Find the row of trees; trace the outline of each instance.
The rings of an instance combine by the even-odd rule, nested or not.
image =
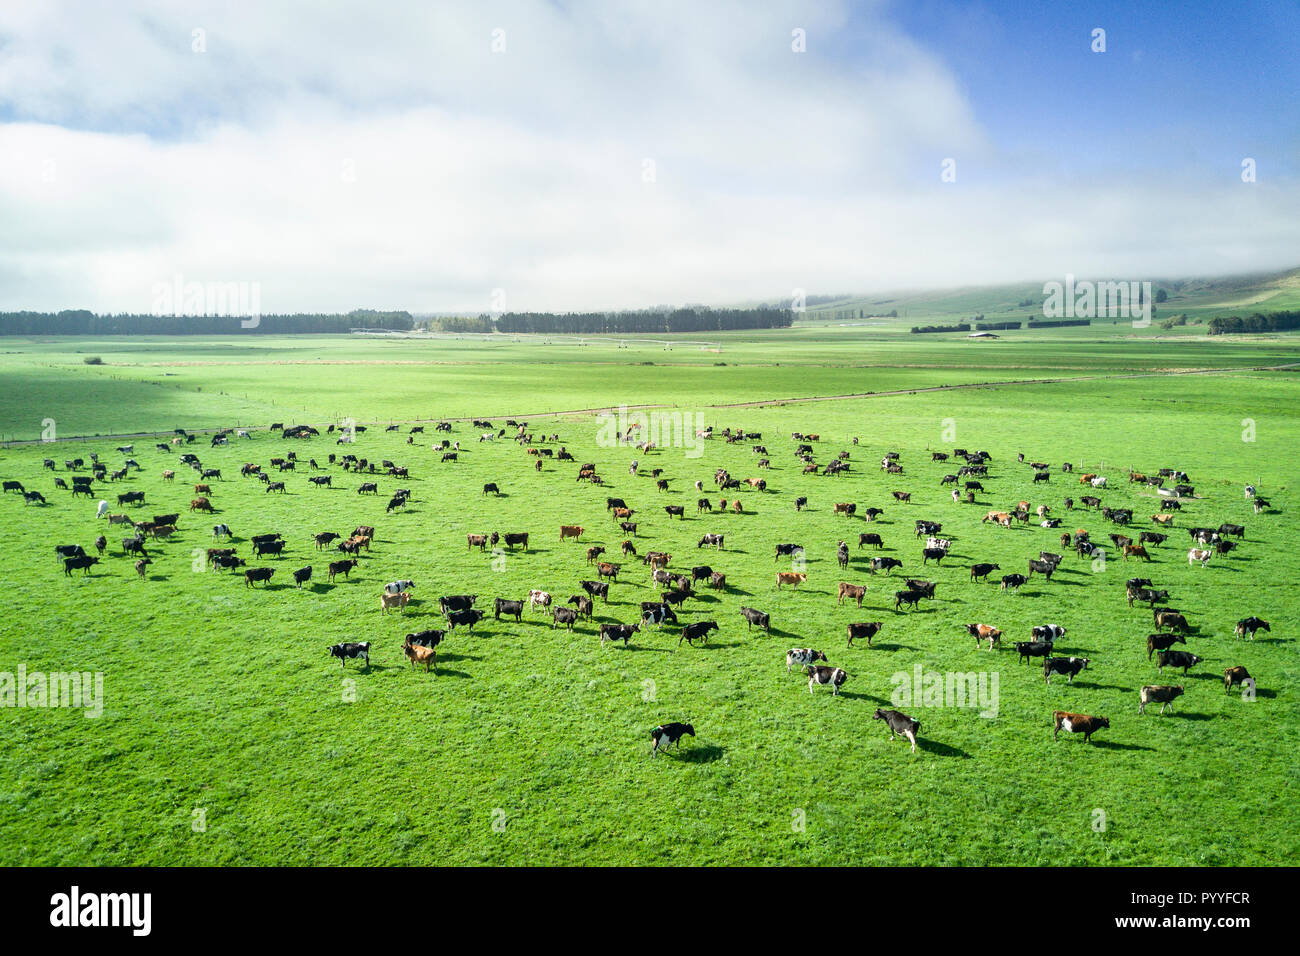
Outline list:
[[[1092,323],[1090,319],[1045,320],[1040,321],[1030,318],[1028,325],[1028,329],[1052,328],[1076,326],[1088,326]]]
[[[788,308],[768,306],[744,309],[685,308],[670,310],[649,310],[618,312],[569,313],[506,313],[496,319],[495,328],[498,332],[514,334],[521,333],[560,334],[706,333],[743,329],[787,328],[793,323],[793,312]]]
[[[1255,313],[1245,317],[1239,316],[1217,317],[1210,320],[1208,328],[1209,334],[1277,332],[1300,328],[1300,311],[1291,310],[1268,313]]]
[[[1022,326],[1021,321],[1002,321],[1000,322],[976,322],[975,327],[977,331],[1019,330]]]
[[[949,326],[927,326],[911,327],[911,333],[914,334],[953,332],[971,332],[971,326],[968,322]]]
[[[347,314],[311,314],[265,315],[254,317],[226,316],[186,316],[131,314],[100,315],[84,310],[66,310],[55,314],[29,311],[0,313],[0,335],[77,335],[81,336],[136,335],[293,334],[346,333],[356,328],[396,331],[408,331],[414,328],[414,320],[408,312],[381,312],[373,310],[356,310]]]

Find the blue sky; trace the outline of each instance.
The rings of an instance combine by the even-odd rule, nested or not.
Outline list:
[[[1298,96],[1300,5],[786,0],[638,0],[371,2],[127,0],[118,4],[55,0],[0,10],[0,285],[0,307],[148,311],[154,284],[188,280],[260,282],[265,311],[383,308],[482,311],[504,289],[507,309],[578,309],[785,298],[795,289],[869,292],[1083,276],[1127,280],[1263,271],[1300,265]],[[1257,183],[1241,182],[1242,158],[1257,161]],[[1090,50],[1095,27],[1106,30],[1106,53]],[[791,50],[793,30],[806,31],[806,52]]]

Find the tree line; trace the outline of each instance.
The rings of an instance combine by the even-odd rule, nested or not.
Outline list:
[[[1237,316],[1217,317],[1210,320],[1208,324],[1208,334],[1278,332],[1300,328],[1300,311],[1291,310],[1268,313],[1257,313],[1247,316]]]
[[[788,328],[793,322],[793,312],[788,307],[760,306],[755,308],[735,309],[691,308],[613,312],[567,313],[532,312],[528,313],[505,313],[495,319],[495,330],[504,333],[580,334],[689,333],[707,333],[743,329]]]
[[[264,315],[254,318],[235,316],[184,316],[141,314],[98,314],[85,310],[66,310],[55,313],[25,311],[0,313],[0,335],[66,335],[89,336],[135,335],[306,334],[346,333],[359,328],[389,331],[410,331],[415,325],[412,315],[406,311],[385,312],[358,309],[346,314],[306,314]]]

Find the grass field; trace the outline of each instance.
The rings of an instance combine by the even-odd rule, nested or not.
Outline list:
[[[0,475],[46,494],[46,508],[0,497],[6,544],[0,575],[14,610],[0,625],[0,671],[90,671],[104,674],[103,716],[92,720],[70,709],[0,708],[0,864],[910,864],[1295,865],[1300,819],[1288,791],[1297,781],[1297,522],[1291,492],[1300,424],[1297,372],[1252,370],[1300,361],[1295,338],[1220,340],[1103,328],[1017,334],[986,344],[813,322],[784,332],[724,335],[721,352],[628,338],[625,343],[381,339],[5,340],[0,357],[0,434],[34,440],[48,418],[65,441],[0,448]],[[204,437],[187,448],[226,477],[212,483],[215,517],[182,515],[178,537],[150,548],[154,563],[142,582],[91,501],[54,488],[64,459],[96,453],[116,468],[120,441],[72,436],[236,425],[256,425],[253,438],[210,449]],[[1027,559],[1059,547],[1059,530],[981,524],[983,513],[1029,500],[1103,541],[1115,528],[1091,510],[1064,511],[1062,498],[1087,493],[1060,465],[1106,474],[1105,504],[1134,507],[1134,538],[1159,504],[1126,470],[1184,469],[1196,487],[1151,565],[1067,557],[1049,584],[1036,576],[1016,594],[969,581],[969,564],[987,560],[1023,574]],[[598,543],[625,566],[608,603],[570,634],[539,613],[456,631],[439,649],[437,675],[411,670],[400,650],[405,632],[439,626],[438,595],[477,592],[481,609],[541,587],[563,600],[594,574],[583,552]],[[637,550],[669,550],[675,570],[705,563],[727,574],[729,589],[686,602],[683,621],[718,620],[707,646],[680,646],[671,626],[601,649],[597,623],[632,620],[657,593],[640,562],[621,559],[605,496],[623,496],[638,513]],[[512,440],[482,443],[468,421],[453,425],[461,460],[442,464],[425,436],[370,427],[352,446],[286,440],[264,429],[270,421],[409,420],[525,416],[534,435],[556,432],[577,462],[546,461],[542,473]],[[640,451],[603,442],[600,417],[549,413],[623,405],[661,404],[715,425],[762,433],[773,467],[759,473],[750,442]],[[919,701],[900,707],[922,721],[918,754],[870,718],[917,669],[998,677],[997,716]],[[1145,657],[1151,613],[1124,600],[1124,579],[1140,572],[1165,588],[1193,625],[1186,648],[1206,658],[1185,677],[1158,673]],[[265,588],[194,565],[216,522],[229,523],[242,557],[253,534],[278,530],[290,544]],[[147,493],[139,518],[185,509],[194,496],[190,469],[137,438],[138,472],[97,492],[111,503],[125,489]],[[1069,628],[1057,651],[1093,660],[1072,686],[1018,660],[1010,643],[1049,621]],[[329,585],[312,534],[374,524],[378,538],[351,578]],[[977,504],[953,504],[930,450],[987,449],[994,457]],[[743,514],[696,515],[697,478],[716,505],[715,468],[768,479],[767,491],[742,490]],[[784,668],[786,649],[814,646],[851,675],[837,699]],[[1239,551],[1189,567],[1186,526],[1245,524]],[[901,558],[905,574],[939,582],[935,600],[910,613],[892,610],[902,576],[867,573],[876,554]],[[324,462],[345,451],[410,467],[409,481],[380,476],[378,498],[357,496],[360,478]],[[110,551],[90,576],[65,578],[52,547],[108,535]],[[817,462],[851,451],[847,476],[802,475],[790,432],[818,432]],[[238,470],[292,450],[303,462],[276,496]],[[773,546],[786,541],[805,545],[807,585],[777,592]],[[1053,709],[1106,715],[1112,724],[1091,742],[1050,732]],[[914,520],[939,520],[954,549],[941,567],[922,567]],[[1173,714],[1137,716],[1137,689],[1144,683],[1185,683]],[[466,552],[466,533],[530,531],[528,552]],[[669,720],[692,721],[698,736],[651,760],[649,729]],[[380,613],[377,594],[395,578],[415,579],[415,600],[404,615]],[[328,658],[329,643],[374,641],[370,670]],[[1223,693],[1222,672],[1241,663],[1259,682],[1255,700]],[[1004,629],[1004,648],[977,650],[961,625],[978,621]],[[884,621],[874,645],[844,646],[849,621]],[[1234,639],[1233,623],[1255,613],[1273,625],[1250,644]],[[835,604],[839,580],[868,585],[862,610]],[[875,523],[833,515],[839,501],[885,508]],[[1050,485],[1035,485],[1017,453],[1054,464]],[[772,633],[746,630],[741,604],[771,612]],[[316,457],[336,487],[310,486],[306,458]],[[1241,490],[1250,481],[1274,506],[1257,516]],[[899,451],[905,474],[886,477],[877,464],[886,451]],[[585,461],[597,462],[603,488],[573,480]],[[386,515],[388,491],[412,488],[406,509]],[[853,547],[865,529],[883,534],[884,552]],[[560,523],[586,527],[581,543],[557,541]],[[704,532],[726,533],[725,550],[695,548]],[[290,571],[311,563],[313,584],[294,589]],[[850,542],[851,568],[836,567],[838,540]],[[648,469],[662,468],[671,491],[658,493]],[[686,505],[686,520],[668,519],[663,504]],[[788,398],[823,400],[718,408]]]

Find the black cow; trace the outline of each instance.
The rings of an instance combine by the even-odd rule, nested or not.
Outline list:
[[[1015,642],[1015,647],[1022,663],[1027,662],[1030,657],[1049,657],[1054,645],[1049,641],[1032,641],[1030,642]]]
[[[777,544],[775,547],[774,564],[783,556],[792,556],[803,553],[804,549],[802,545],[791,543]]]
[[[526,552],[528,549],[528,545],[529,533],[525,532],[519,533],[513,533],[507,532],[504,536],[504,541],[508,548],[513,549],[517,545],[521,545]]]
[[[1002,577],[1001,582],[1001,590],[1005,590],[1009,589],[1018,590],[1028,579],[1026,576],[1018,574],[1010,574]]]
[[[254,542],[254,550],[255,556],[261,556],[267,554],[278,555],[282,553],[285,543],[282,539],[270,541]]]
[[[848,623],[847,628],[848,639],[847,646],[851,648],[854,640],[865,638],[870,648],[872,638],[882,630],[884,622],[861,622],[859,623]]]
[[[707,644],[707,634],[713,630],[718,630],[719,626],[716,621],[707,620],[690,623],[683,628],[679,642],[679,647],[683,640],[692,646],[695,639]]]
[[[88,575],[91,567],[95,564],[99,563],[100,559],[98,556],[89,556],[82,554],[80,556],[64,558],[65,575],[70,576],[73,569],[79,569],[83,570],[83,576]]]
[[[244,574],[246,587],[250,587],[256,582],[269,582],[274,573],[274,569],[270,568],[248,568]]]
[[[895,593],[896,601],[895,610],[898,611],[902,605],[907,605],[915,609],[919,606],[919,601],[926,596],[922,592],[915,590],[903,590]]]
[[[573,630],[577,617],[576,611],[566,607],[555,607],[553,610],[553,628],[558,625],[566,626],[569,630]]]
[[[880,535],[875,533],[861,533],[859,537],[858,548],[860,549],[865,545],[872,545],[878,550],[883,549],[883,541]]]
[[[483,612],[477,610],[469,609],[467,610],[450,611],[447,615],[450,630],[454,631],[457,625],[465,625],[471,632],[474,625],[484,618]]]
[[[1189,668],[1204,660],[1191,652],[1170,650],[1157,653],[1157,662],[1158,670],[1162,671],[1165,666],[1177,669],[1181,668],[1186,676]]]
[[[312,575],[312,567],[308,566],[294,571],[293,576],[295,582],[295,586],[300,587],[306,582],[310,580]]]
[[[752,626],[758,625],[766,631],[770,631],[770,614],[747,607],[742,606],[739,611],[746,620],[748,625],[747,630],[752,630]]]
[[[1186,640],[1181,634],[1173,633],[1167,635],[1162,633],[1149,634],[1147,640],[1149,662],[1155,652],[1168,650],[1173,644],[1178,643],[1186,644]]]
[[[982,578],[986,578],[993,570],[1000,570],[1000,566],[995,563],[980,563],[972,566],[970,570],[970,579],[974,581]]]
[[[513,615],[518,623],[521,621],[522,615],[524,608],[524,601],[520,600],[512,600],[497,598],[494,602],[494,616],[498,621],[503,613],[508,616]]]
[[[443,596],[439,598],[440,607],[444,614],[449,614],[452,612],[468,610],[472,608],[476,600],[477,595],[453,595],[451,596]]]

